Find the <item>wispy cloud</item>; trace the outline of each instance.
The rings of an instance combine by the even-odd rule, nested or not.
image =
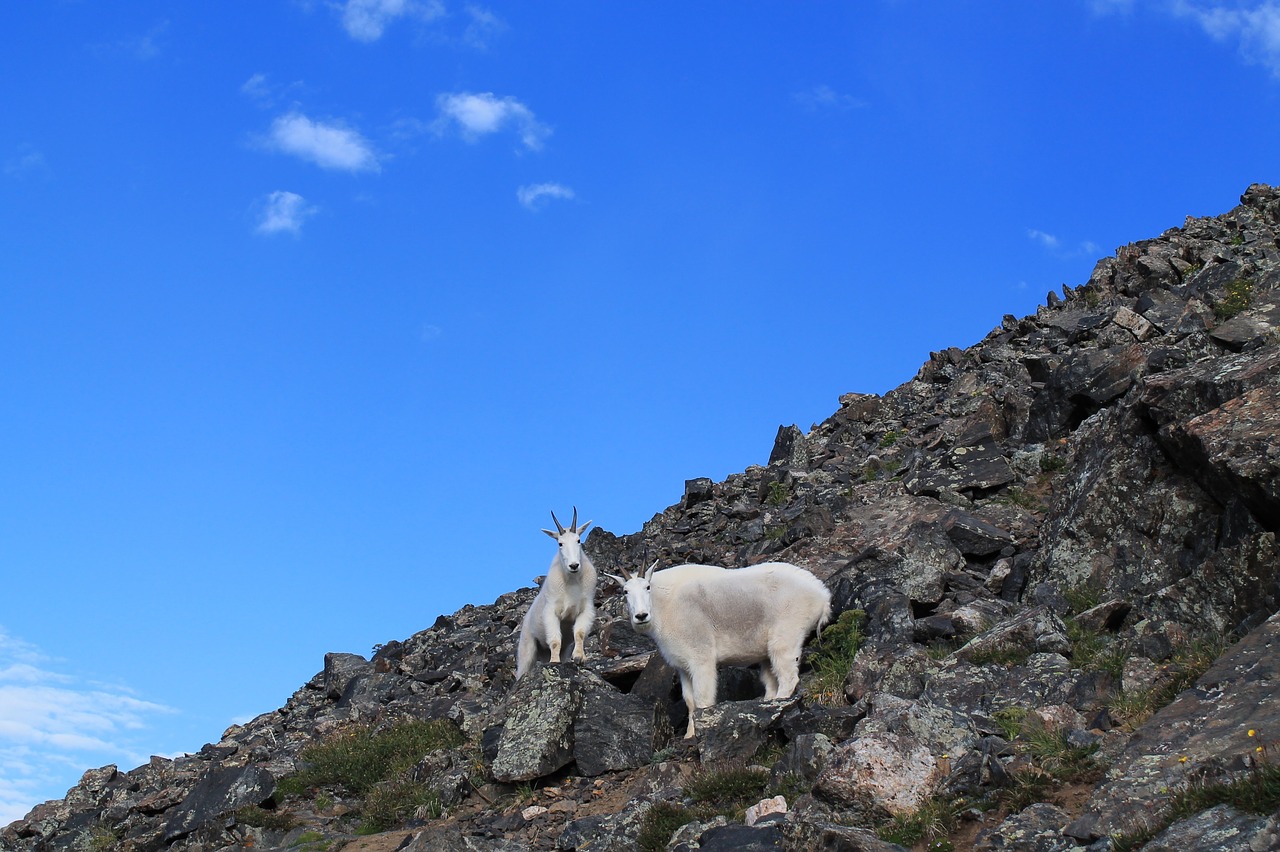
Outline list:
[[[343,27],[352,38],[362,42],[370,43],[382,38],[388,26],[399,19],[414,19],[427,22],[445,15],[445,5],[439,0],[347,0],[338,4]]]
[[[75,780],[84,769],[110,762],[137,766],[147,758],[133,740],[155,715],[175,712],[168,707],[139,699],[120,687],[94,683],[51,670],[53,663],[32,645],[10,635],[0,626],[0,826],[21,818],[40,800],[64,793],[71,783],[58,790],[48,790],[48,779],[62,774]]]
[[[806,110],[815,112],[824,110],[845,111],[865,107],[866,102],[851,95],[839,93],[827,85],[818,85],[811,89],[792,94],[793,100]]]
[[[300,81],[284,84],[275,83],[265,73],[255,73],[240,86],[240,93],[251,100],[258,106],[265,109],[274,107],[284,99],[304,86]]]
[[[1047,249],[1056,250],[1060,247],[1061,241],[1057,236],[1035,229],[1028,229],[1027,234],[1030,239]]]
[[[465,12],[468,18],[468,22],[464,30],[463,37],[464,43],[476,49],[483,50],[487,49],[492,40],[506,31],[507,27],[506,23],[496,15],[490,11],[474,4],[465,6]]]
[[[518,135],[522,144],[532,150],[541,149],[544,139],[552,133],[549,127],[539,121],[530,109],[513,97],[498,97],[491,93],[462,93],[440,94],[437,98],[439,117],[434,125],[437,131],[442,133],[453,127],[458,128],[464,138],[471,142],[487,135],[510,129]]]
[[[20,179],[38,175],[45,175],[49,171],[43,154],[34,148],[23,145],[14,156],[6,158],[3,164],[3,173],[8,177]]]
[[[1026,229],[1028,238],[1053,254],[1066,257],[1071,256],[1090,256],[1098,254],[1098,245],[1090,241],[1083,241],[1074,246],[1069,246],[1060,238],[1053,234],[1036,229]]]
[[[1275,77],[1280,78],[1280,3],[1274,0],[1228,5],[1218,2],[1196,3],[1189,0],[1174,0],[1171,7],[1175,15],[1193,20],[1206,34],[1218,41],[1235,44],[1246,61],[1265,66]]]
[[[300,234],[302,225],[305,219],[318,212],[318,208],[308,204],[303,196],[289,191],[275,191],[268,194],[263,201],[259,222],[256,229],[259,234],[270,235],[285,233]]]
[[[273,123],[266,142],[268,148],[297,156],[327,169],[357,172],[381,170],[378,159],[371,144],[357,131],[335,122],[328,123],[312,120],[302,113],[294,111],[278,118]]]
[[[550,199],[561,199],[570,200],[575,197],[574,191],[569,187],[556,183],[541,183],[522,186],[517,190],[517,197],[521,205],[530,210],[535,211],[541,209]]]

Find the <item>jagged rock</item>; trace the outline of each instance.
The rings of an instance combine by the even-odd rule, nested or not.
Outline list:
[[[255,766],[230,766],[213,769],[195,786],[167,820],[162,834],[164,842],[171,843],[176,839],[191,833],[208,822],[245,806],[258,805],[270,798],[275,789],[275,779],[267,772]]]
[[[1069,820],[1067,814],[1059,807],[1046,803],[1036,803],[1007,818],[997,828],[981,831],[973,848],[979,852],[994,852],[998,850],[1009,850],[1013,852],[1067,852],[1084,848],[1073,839],[1064,835],[1062,830]]]
[[[1280,848],[1280,820],[1277,815],[1265,816],[1240,812],[1230,805],[1224,803],[1192,817],[1175,822],[1143,846],[1144,852],[1186,852],[1191,849],[1200,852],[1236,852],[1240,850],[1271,850]]]
[[[537,666],[518,683],[510,698],[509,710],[491,769],[496,780],[507,782],[524,781],[542,777],[562,768],[573,760],[574,735],[574,721],[582,700],[582,681],[567,670],[573,663]]]
[[[329,653],[324,656],[323,687],[325,697],[332,699],[339,699],[346,693],[353,681],[373,671],[372,665],[361,656],[347,653]]]
[[[695,728],[701,759],[705,763],[716,764],[749,758],[769,742],[771,731],[778,729],[784,714],[796,704],[796,698],[771,701],[738,701],[720,702],[708,708],[698,710],[695,719]]]
[[[999,552],[1004,548],[1012,544],[1014,540],[1010,533],[974,515],[958,510],[952,510],[943,519],[943,526],[950,540],[966,556],[986,557]]]
[[[624,695],[606,682],[589,681],[573,726],[573,752],[580,774],[590,777],[613,771],[634,768],[648,764],[653,755],[671,736],[671,728],[664,709],[651,698],[636,694]]]
[[[1226,777],[1247,772],[1257,752],[1280,727],[1280,709],[1274,701],[1274,684],[1280,676],[1280,657],[1275,650],[1280,644],[1280,613],[1228,650],[1195,684],[1154,715],[1138,729],[1089,802],[1088,810],[1098,816],[1099,836],[1132,828],[1149,820],[1167,802],[1172,792],[1193,778]]]
[[[783,849],[783,837],[781,829],[774,825],[759,826],[753,827],[740,824],[728,824],[711,828],[699,835],[696,844],[683,844],[672,847],[676,850],[686,850],[699,849],[708,852],[764,852]]]
[[[1012,648],[1019,648],[1031,652],[1065,654],[1070,652],[1071,645],[1067,637],[1065,623],[1048,607],[1040,606],[1022,612],[994,626],[971,640],[956,652],[957,657],[970,660]]]
[[[781,757],[771,769],[771,783],[775,785],[789,775],[811,784],[815,782],[834,746],[830,738],[820,733],[796,735],[788,744]]]
[[[962,446],[936,458],[924,462],[907,476],[904,482],[907,492],[914,495],[935,496],[947,492],[986,491],[1014,482],[1015,476],[1006,457],[994,444],[983,444],[976,446]]]
[[[1264,527],[1273,530],[1280,528],[1280,441],[1280,384],[1252,389],[1212,410],[1162,431],[1163,443],[1185,468],[1195,473],[1204,487],[1224,504],[1238,496]]]
[[[916,811],[922,802],[931,795],[942,778],[937,762],[927,747],[912,738],[888,732],[873,732],[839,745],[833,750],[819,775],[815,791],[831,799],[869,816],[875,814],[906,814]]]
[[[881,840],[871,829],[842,825],[823,820],[805,818],[794,820],[789,819],[784,824],[784,833],[787,850],[810,850],[814,852],[907,852],[905,847]]]

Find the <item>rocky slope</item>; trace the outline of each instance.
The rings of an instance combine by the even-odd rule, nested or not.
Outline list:
[[[1280,811],[1268,756],[1280,735],[1275,643],[1280,641],[1280,479],[1280,189],[1256,184],[1222,217],[1197,218],[1100,261],[1088,282],[1050,295],[1034,316],[1005,318],[976,346],[933,353],[914,379],[882,397],[848,393],[832,417],[808,430],[780,428],[768,463],[718,481],[690,479],[683,498],[628,536],[595,530],[586,546],[602,570],[690,560],[734,564],[781,558],[807,567],[828,584],[844,621],[808,653],[800,698],[766,703],[750,670],[725,670],[719,706],[700,713],[696,742],[672,737],[683,725],[678,688],[647,640],[630,633],[609,584],[600,588],[601,619],[585,665],[546,666],[513,684],[515,630],[535,590],[517,590],[486,606],[469,606],[368,659],[337,653],[287,702],[186,758],[90,770],[64,800],[46,803],[0,833],[0,850],[451,849],[660,849],[678,824],[671,849],[893,849],[892,840],[934,849],[1280,848]],[[405,720],[439,720],[452,734],[398,775],[358,793],[355,779],[309,776],[327,751],[402,730]],[[747,784],[729,804],[708,790],[735,778]],[[741,815],[741,806],[765,799],[782,813]],[[841,640],[862,640],[849,657]]]

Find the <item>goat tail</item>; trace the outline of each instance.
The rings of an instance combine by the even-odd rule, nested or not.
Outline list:
[[[815,625],[817,644],[821,647],[823,631],[830,622],[832,613],[830,601],[828,600],[821,613]]]

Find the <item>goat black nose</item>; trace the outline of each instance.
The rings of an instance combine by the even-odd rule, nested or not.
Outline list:
[[[643,622],[647,621],[649,617],[649,613],[637,613],[635,616],[635,620],[638,622]]]
[[[576,562],[569,564],[569,568],[574,571],[578,570],[581,564]]]

